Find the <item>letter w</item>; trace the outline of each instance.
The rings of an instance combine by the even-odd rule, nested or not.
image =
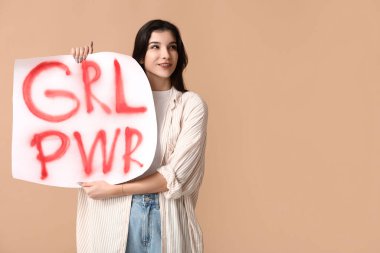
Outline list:
[[[104,130],[100,130],[97,134],[95,139],[92,145],[90,150],[89,155],[86,155],[83,144],[81,136],[79,132],[74,132],[74,136],[78,144],[78,147],[80,152],[85,173],[89,176],[92,172],[92,165],[95,149],[98,143],[100,142],[102,155],[103,159],[103,173],[105,174],[111,171],[114,156],[114,152],[116,144],[117,139],[120,133],[120,128],[116,129],[111,149],[109,157],[107,158],[106,146],[107,142],[106,138],[106,134]]]

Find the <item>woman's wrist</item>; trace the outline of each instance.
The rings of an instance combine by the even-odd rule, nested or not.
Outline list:
[[[112,185],[112,187],[109,192],[109,196],[114,197],[118,197],[126,195],[125,190],[123,184],[115,184],[117,185]]]
[[[118,191],[118,196],[124,196],[128,195],[127,190],[127,184],[125,183],[123,183],[116,186],[118,186],[117,193]]]

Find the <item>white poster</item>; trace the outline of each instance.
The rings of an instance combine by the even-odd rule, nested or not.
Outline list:
[[[79,187],[78,182],[104,180],[112,184],[124,182],[140,176],[149,168],[155,153],[157,138],[157,127],[152,92],[147,78],[143,70],[133,58],[125,55],[108,52],[90,54],[87,59],[79,64],[69,55],[16,60],[14,68],[12,158],[12,173],[14,178],[42,184],[64,187]]]

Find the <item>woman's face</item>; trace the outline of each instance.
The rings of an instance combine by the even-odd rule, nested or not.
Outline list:
[[[176,67],[178,59],[177,45],[176,41],[174,37],[170,31],[164,30],[166,31],[153,31],[149,40],[148,45],[147,51],[143,62],[145,69],[147,75],[150,82],[161,83],[168,83],[170,89],[170,77],[174,71]]]

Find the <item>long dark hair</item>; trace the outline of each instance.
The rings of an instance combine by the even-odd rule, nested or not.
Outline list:
[[[144,65],[140,63],[144,58],[146,54],[148,47],[149,40],[153,31],[169,31],[172,33],[176,40],[178,56],[178,59],[176,68],[170,77],[171,81],[171,85],[181,92],[186,92],[187,90],[185,86],[182,74],[188,62],[188,58],[185,49],[179,30],[175,25],[167,21],[161,20],[151,20],[141,27],[136,36],[135,41],[134,48],[132,56],[142,67],[145,71]]]

